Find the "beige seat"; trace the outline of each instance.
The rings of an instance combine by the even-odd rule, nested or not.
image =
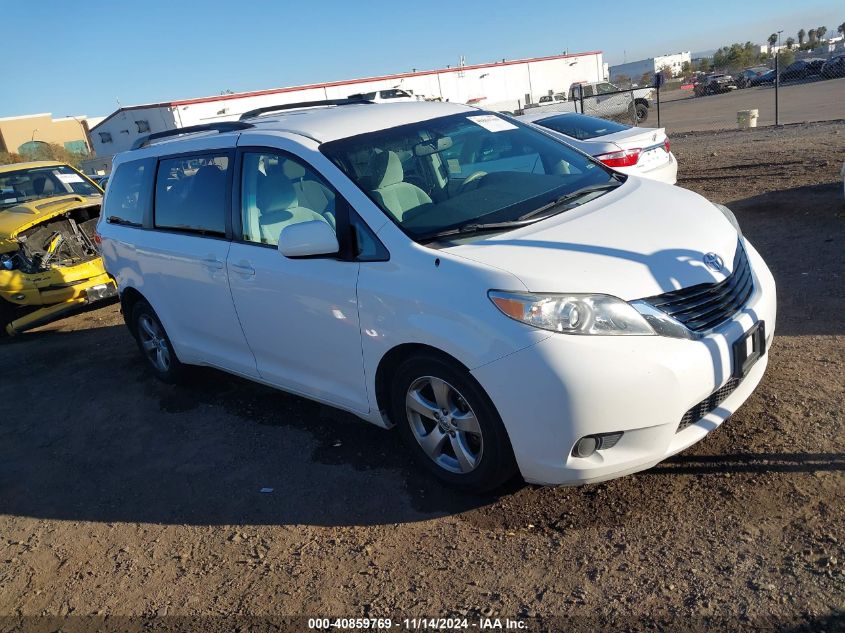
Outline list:
[[[372,193],[379,203],[401,221],[405,213],[424,204],[432,203],[431,198],[421,189],[415,185],[403,181],[404,173],[401,162],[397,154],[392,151],[384,151],[372,156],[369,163],[372,187]]]
[[[291,160],[284,160],[282,169],[285,175],[293,185],[300,206],[310,209],[325,216],[330,223],[334,225],[334,193],[323,185],[311,178],[305,167],[299,163]]]
[[[274,170],[259,181],[258,198],[258,208],[260,212],[258,223],[262,243],[277,245],[283,229],[290,225],[307,221],[318,220],[328,223],[325,217],[317,212],[299,205],[295,189],[290,180],[279,170]]]

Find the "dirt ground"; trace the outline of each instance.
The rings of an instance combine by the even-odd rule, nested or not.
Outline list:
[[[335,410],[210,371],[199,371],[186,387],[159,384],[146,371],[115,306],[78,315],[0,345],[0,577],[0,630],[44,621],[23,616],[74,616],[98,616],[105,631],[139,617],[149,626],[181,623],[206,630],[244,630],[247,626],[220,616],[335,616],[404,617],[466,615],[472,625],[480,615],[522,618],[530,630],[748,630],[833,631],[845,628],[845,210],[839,173],[845,154],[845,122],[673,136],[683,185],[734,209],[747,235],[771,266],[778,284],[780,316],[768,371],[760,387],[734,417],[696,446],[648,471],[606,483],[576,488],[532,487],[517,482],[487,498],[465,496],[444,488],[411,464],[397,437]]]

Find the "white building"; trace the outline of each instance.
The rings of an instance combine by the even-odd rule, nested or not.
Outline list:
[[[130,149],[134,141],[151,133],[206,123],[235,120],[243,113],[264,106],[309,101],[344,98],[354,94],[397,88],[412,92],[419,97],[471,104],[487,109],[512,111],[545,95],[568,91],[571,84],[581,82],[597,82],[605,79],[607,70],[600,51],[468,65],[360,79],[299,86],[123,107],[108,116],[89,131],[97,158],[108,160],[116,153]]]
[[[625,76],[634,81],[638,80],[644,75],[652,75],[665,67],[670,67],[674,76],[680,74],[682,67],[685,62],[691,63],[691,54],[688,50],[680,53],[663,55],[621,64],[610,66],[609,72],[611,81],[615,80],[621,76]]]

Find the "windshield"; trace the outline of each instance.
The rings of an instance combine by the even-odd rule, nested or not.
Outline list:
[[[497,115],[479,111],[443,117],[364,134],[324,144],[320,150],[336,164],[395,222],[413,239],[424,240],[445,230],[482,223],[513,222],[566,195],[586,187],[615,183],[613,173],[581,153],[537,130]],[[600,189],[589,194],[601,195]]]
[[[586,140],[630,129],[629,126],[598,118],[574,113],[549,117],[534,121],[539,125],[579,140]]]
[[[0,173],[0,209],[5,209],[29,201],[39,199],[71,194],[78,194],[86,196],[95,195],[101,195],[101,191],[68,166],[59,165],[57,166],[36,167],[8,172]]]

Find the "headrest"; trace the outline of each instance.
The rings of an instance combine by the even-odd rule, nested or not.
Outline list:
[[[55,190],[52,180],[51,180],[44,176],[41,176],[34,178],[32,182],[34,191],[37,195],[41,195],[45,193],[49,193]]]
[[[397,154],[392,151],[383,151],[370,157],[369,166],[372,182],[372,189],[380,189],[403,181],[404,174],[401,162]]]
[[[284,160],[283,168],[283,172],[286,177],[291,180],[300,180],[306,176],[305,168],[300,164],[291,160]]]
[[[264,177],[259,180],[258,196],[257,204],[262,214],[275,212],[287,209],[296,204],[297,200],[296,193],[292,184],[289,180],[280,174],[274,172],[273,174]]]

